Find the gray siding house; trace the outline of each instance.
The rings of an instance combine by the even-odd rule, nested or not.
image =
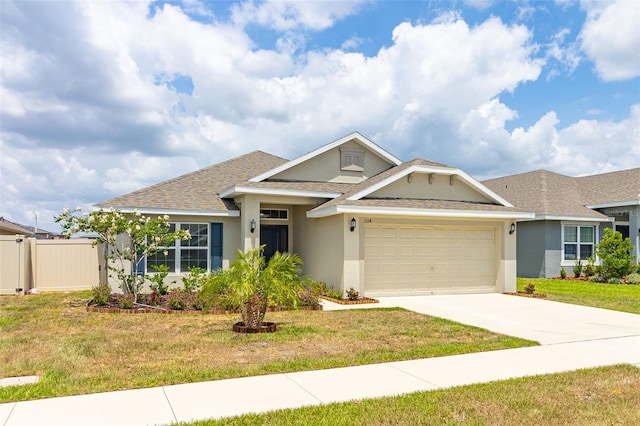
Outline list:
[[[571,177],[545,170],[540,170],[483,181],[484,185],[521,209],[535,212],[535,219],[517,220],[517,275],[523,277],[558,277],[562,267],[569,273],[579,259],[584,265],[588,258],[595,254],[595,246],[602,237],[605,228],[611,228],[630,238],[637,264],[640,260],[638,248],[640,244],[640,168],[580,177]]]

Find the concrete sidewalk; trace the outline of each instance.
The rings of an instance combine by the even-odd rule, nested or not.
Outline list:
[[[466,295],[399,298],[382,298],[380,304],[367,306],[398,306],[494,330],[499,329],[509,330],[519,337],[541,336],[542,346],[344,368],[271,375],[133,390],[0,404],[0,425],[144,425],[161,424],[297,407],[431,390],[454,386],[624,363],[640,366],[640,316],[539,300],[500,295]],[[344,307],[325,304],[328,310]]]

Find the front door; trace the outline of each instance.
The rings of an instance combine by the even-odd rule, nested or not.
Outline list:
[[[260,245],[265,245],[264,254],[267,261],[271,258],[276,251],[283,253],[288,251],[288,225],[274,225],[260,224]]]

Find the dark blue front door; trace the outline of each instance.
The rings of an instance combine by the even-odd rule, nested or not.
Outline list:
[[[260,245],[265,245],[264,254],[267,260],[268,261],[276,251],[283,253],[288,251],[288,225],[260,225]]]

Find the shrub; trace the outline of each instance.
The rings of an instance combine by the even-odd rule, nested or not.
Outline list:
[[[598,283],[602,283],[606,281],[602,275],[594,275],[589,278],[589,281],[591,282]]]
[[[618,278],[610,278],[608,281],[609,284],[622,284],[625,282],[622,279]]]
[[[304,306],[317,306],[320,302],[320,298],[318,293],[311,288],[308,287],[298,292],[299,301],[299,305]]]
[[[587,263],[584,267],[584,272],[585,276],[590,277],[596,274],[597,270],[597,268],[594,264],[594,259],[592,256],[587,259]]]
[[[131,309],[134,307],[135,295],[131,293],[126,293],[128,294],[122,294],[118,295],[117,299],[118,305],[120,309]]]
[[[580,259],[577,259],[573,268],[574,277],[577,278],[581,276],[583,268],[582,263]]]
[[[634,273],[627,275],[626,279],[628,284],[640,284],[640,273]]]
[[[535,286],[533,283],[529,283],[524,287],[524,291],[528,294],[533,294],[535,291]]]
[[[147,277],[151,282],[149,286],[151,290],[160,294],[161,295],[166,295],[169,290],[169,285],[165,283],[165,278],[167,277],[169,269],[167,265],[160,264],[151,267],[155,269],[156,273]],[[175,284],[175,281],[172,281],[171,284]]]
[[[174,290],[169,293],[167,298],[167,302],[170,308],[174,310],[184,310],[187,306],[188,298],[184,291]]]
[[[560,276],[562,280],[566,279],[567,274],[564,268],[561,268],[560,272]]]
[[[605,278],[621,278],[633,271],[636,266],[633,262],[633,257],[631,253],[633,249],[629,238],[623,239],[621,233],[608,228],[604,229],[604,235],[599,244],[596,245],[596,252],[598,257],[602,260],[601,271]]]
[[[151,305],[152,306],[156,306],[161,304],[161,298],[160,294],[156,291],[152,291],[148,296],[146,300],[147,304]]]
[[[202,268],[198,267],[189,267],[189,273],[182,278],[183,287],[185,292],[195,292],[199,291],[207,280],[208,279],[208,275],[206,270]]]
[[[357,291],[352,287],[346,291],[347,299],[352,301],[357,300],[358,300],[359,296],[359,292]]]
[[[106,305],[109,299],[111,292],[111,287],[106,283],[101,283],[96,286],[92,287],[93,300],[97,305],[102,306]]]

